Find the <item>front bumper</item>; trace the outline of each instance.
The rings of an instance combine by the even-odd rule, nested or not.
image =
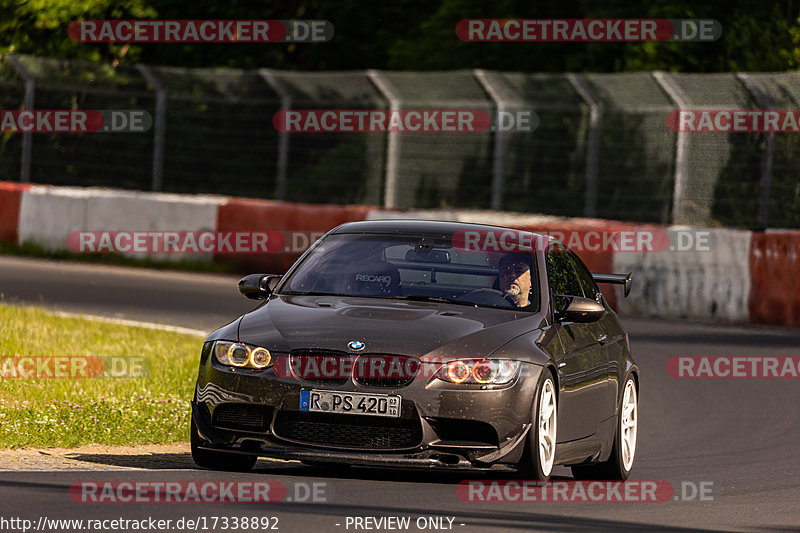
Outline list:
[[[208,357],[201,364],[191,415],[200,437],[200,448],[204,449],[292,460],[370,465],[453,468],[489,468],[495,465],[512,465],[520,462],[530,426],[533,400],[541,366],[524,363],[520,374],[512,383],[502,386],[456,385],[430,377],[419,376],[406,386],[398,388],[364,386],[352,380],[335,384],[310,382],[292,377],[279,377],[270,369],[255,371],[225,367]],[[401,418],[387,420],[383,417],[303,412],[299,410],[300,393],[303,388],[365,393],[399,395],[402,399]]]

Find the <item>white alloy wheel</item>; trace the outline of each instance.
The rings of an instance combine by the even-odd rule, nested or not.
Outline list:
[[[557,415],[556,408],[556,396],[554,386],[552,379],[548,377],[543,383],[540,392],[538,415],[538,453],[539,463],[542,473],[546,476],[550,475],[554,462],[556,443]]]
[[[638,417],[638,408],[636,388],[632,379],[629,379],[626,383],[625,389],[623,394],[622,407],[620,415],[620,425],[619,429],[620,433],[621,455],[622,465],[625,471],[630,471],[634,460],[637,439]]]

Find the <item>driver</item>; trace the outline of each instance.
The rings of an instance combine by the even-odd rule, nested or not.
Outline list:
[[[509,301],[518,307],[523,308],[527,307],[531,305],[529,299],[532,283],[531,276],[530,261],[529,257],[523,254],[511,253],[505,255],[500,261],[498,266],[499,274],[499,287]]]

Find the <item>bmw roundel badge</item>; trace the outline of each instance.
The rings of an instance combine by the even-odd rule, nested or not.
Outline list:
[[[354,351],[359,351],[364,349],[365,347],[365,343],[361,341],[355,340],[350,342],[349,341],[348,348]]]

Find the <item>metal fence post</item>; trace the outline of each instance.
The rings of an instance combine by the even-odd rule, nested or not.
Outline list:
[[[163,172],[165,152],[166,103],[166,92],[163,86],[147,65],[137,64],[136,67],[148,83],[153,86],[156,93],[156,102],[154,128],[154,139],[153,158],[152,179],[151,190],[158,192],[163,191]]]
[[[600,134],[602,123],[602,117],[604,109],[603,105],[593,93],[590,87],[582,77],[569,73],[566,78],[589,107],[590,113],[590,121],[586,154],[585,194],[584,203],[584,216],[592,218],[597,216],[597,199],[599,168],[600,144]]]
[[[289,151],[289,131],[280,131],[279,136],[277,171],[274,197],[278,200],[286,200],[288,177]],[[274,91],[279,95],[280,99],[281,111],[290,111],[292,104],[291,94],[284,84],[280,82],[271,70],[267,69],[258,69],[259,74]]]
[[[384,207],[389,208],[397,207],[397,180],[400,157],[400,150],[398,132],[390,131],[387,135],[387,149],[384,192]],[[389,101],[391,112],[399,112],[401,108],[399,95],[396,94],[388,81],[382,75],[378,70],[368,70],[367,75],[371,81],[382,95],[385,98]]]
[[[769,210],[771,202],[771,191],[775,133],[774,130],[766,133],[764,154],[762,154],[760,183],[760,189],[759,208],[757,218],[757,224],[759,229],[763,230],[769,227]],[[773,98],[759,87],[749,75],[744,73],[737,73],[736,76],[750,94],[753,96],[757,103],[765,109],[772,109],[776,106]]]
[[[498,211],[502,209],[503,203],[505,162],[506,150],[508,142],[507,137],[507,133],[503,128],[498,128],[494,133],[494,148],[492,172],[492,186],[491,209]],[[476,78],[493,101],[495,103],[498,117],[507,110],[507,106],[498,89],[490,79],[488,73],[481,69],[476,69],[473,73]]]
[[[25,110],[33,110],[35,101],[35,78],[19,61],[15,55],[9,54],[7,57],[10,63],[17,73],[23,78],[24,84],[24,101],[23,105]],[[22,139],[22,146],[20,176],[20,182],[26,183],[30,181],[32,160],[32,149],[33,133],[24,131]]]
[[[689,174],[689,160],[688,155],[689,139],[687,132],[679,131],[677,133],[673,199],[672,224],[689,224],[693,222],[686,209],[686,184]],[[686,109],[690,107],[688,100],[681,90],[665,72],[653,72],[652,76],[679,109]]]

